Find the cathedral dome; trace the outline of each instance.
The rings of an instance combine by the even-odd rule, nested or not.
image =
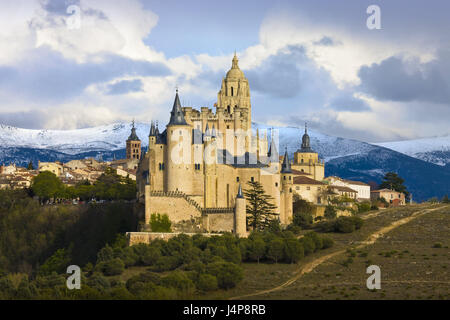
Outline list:
[[[240,69],[238,65],[238,59],[236,55],[237,54],[235,54],[232,61],[232,68],[227,72],[226,77],[227,78],[245,78],[245,77],[244,73]]]

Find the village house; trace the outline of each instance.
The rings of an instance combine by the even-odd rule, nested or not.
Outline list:
[[[398,192],[394,190],[386,189],[382,189],[378,190],[375,190],[371,191],[371,199],[374,201],[381,198],[385,199],[391,206],[395,206],[404,205],[406,204],[405,195],[404,193]]]
[[[360,201],[370,201],[371,197],[370,191],[370,187],[368,184],[358,181],[349,180],[334,176],[331,176],[324,179],[327,182],[332,186],[337,186],[346,187],[352,190],[343,189],[340,191],[336,189],[337,192],[345,192],[349,193],[349,197],[356,199]],[[356,192],[356,197],[352,197],[354,192]]]

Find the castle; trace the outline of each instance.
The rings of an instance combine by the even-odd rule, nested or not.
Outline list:
[[[256,181],[262,185],[266,194],[272,197],[282,226],[289,224],[292,219],[293,185],[294,175],[291,166],[318,179],[323,179],[323,164],[309,146],[309,137],[306,132],[303,138],[302,150],[296,151],[294,162],[290,162],[286,151],[284,157],[280,157],[277,148],[276,137],[271,133],[270,145],[268,134],[260,135],[259,131],[252,131],[250,90],[248,81],[238,64],[238,58],[234,55],[231,68],[223,79],[214,112],[209,107],[202,107],[200,111],[189,107],[182,107],[177,89],[169,121],[163,133],[152,121],[149,137],[148,151],[141,155],[137,175],[138,199],[145,204],[145,223],[149,222],[152,213],[168,214],[171,222],[195,221],[201,229],[207,232],[231,231],[240,236],[247,236],[246,215],[246,201],[241,190],[248,187],[247,182]],[[133,154],[134,143],[140,140],[134,133],[127,144],[127,153]]]

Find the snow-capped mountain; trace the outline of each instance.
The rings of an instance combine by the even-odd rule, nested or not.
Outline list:
[[[411,140],[377,143],[374,144],[394,150],[412,157],[443,166],[450,164],[450,135],[445,136]]]
[[[440,197],[450,192],[450,165],[441,166],[449,162],[450,155],[448,139],[443,138],[441,142],[423,140],[422,145],[408,142],[381,144],[376,145],[354,140],[326,135],[312,130],[308,130],[312,147],[326,163],[325,170],[326,175],[337,175],[344,178],[358,180],[366,182],[373,181],[379,183],[386,172],[396,172],[405,180],[405,184],[415,200],[420,201],[428,199],[435,196]],[[130,134],[131,124],[117,123],[98,127],[74,130],[38,130],[22,129],[9,126],[0,125],[0,163],[14,163],[24,166],[31,160],[36,167],[38,161],[60,161],[65,162],[75,159],[94,157],[110,160],[115,157],[119,159],[125,157],[125,142]],[[293,127],[274,127],[278,132],[274,134],[279,136],[279,153],[283,154],[286,146],[290,157],[300,147],[304,129]],[[151,125],[144,123],[136,123],[136,130],[144,148],[148,146],[148,136]],[[253,124],[254,130],[259,129],[260,135],[271,134],[270,127],[262,124]],[[388,147],[396,148],[399,152],[386,148]]]
[[[115,124],[107,125],[90,128],[71,130],[41,130],[23,129],[4,125],[0,125],[0,147],[20,147],[53,150],[72,155],[86,152],[99,151],[110,151],[125,148],[125,142],[130,134],[131,124],[117,123]],[[137,123],[136,130],[144,145],[148,145],[148,141],[149,125]]]

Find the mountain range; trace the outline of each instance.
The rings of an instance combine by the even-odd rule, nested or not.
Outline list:
[[[326,163],[325,169],[326,176],[335,175],[348,179],[360,180],[366,182],[373,181],[379,183],[386,172],[395,171],[405,180],[405,184],[416,201],[423,201],[435,196],[440,197],[450,192],[450,136],[415,140],[371,144],[356,140],[326,135],[309,129],[312,147]],[[72,130],[39,130],[23,129],[4,125],[0,125],[0,163],[13,163],[24,166],[31,160],[36,167],[38,161],[60,161],[65,162],[74,159],[81,159],[89,157],[101,158],[105,160],[125,158],[125,142],[130,133],[130,124],[118,123],[97,127]],[[279,142],[280,154],[286,147],[290,156],[300,147],[304,129],[293,127],[274,127],[279,132]],[[144,148],[148,145],[149,124],[136,123],[136,131],[141,140]],[[254,123],[254,129],[258,128],[261,132],[272,127]]]

